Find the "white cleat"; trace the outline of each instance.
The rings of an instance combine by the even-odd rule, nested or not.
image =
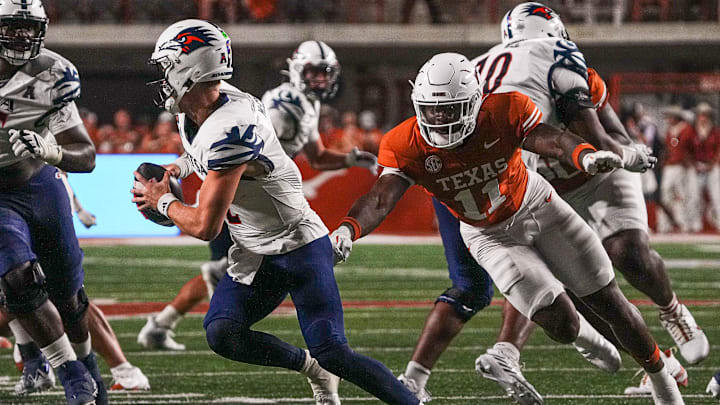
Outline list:
[[[675,380],[678,386],[687,387],[689,382],[688,375],[685,369],[673,354],[671,350],[667,348],[664,352],[660,352],[667,371]],[[643,372],[643,376],[638,387],[627,387],[624,391],[625,395],[652,395],[652,383],[647,373]]]
[[[306,376],[314,394],[316,405],[341,405],[338,393],[338,389],[340,378],[322,368],[319,364],[316,359],[312,358],[309,351],[305,350],[306,356],[306,361],[300,373]]]
[[[719,372],[712,377],[706,388],[706,392],[714,397],[720,399],[720,372]]]
[[[477,358],[475,362],[475,370],[483,377],[496,382],[501,386],[508,396],[522,405],[543,405],[544,403],[542,398],[535,388],[525,379],[520,370],[520,367],[517,362],[504,356],[497,350],[490,348],[482,355]]]
[[[431,402],[432,398],[429,392],[423,387],[421,388],[415,380],[407,377],[402,373],[397,379],[423,403]]]
[[[667,368],[664,366],[658,373],[647,373],[651,381],[652,395],[655,405],[684,405],[684,402],[680,393],[679,388],[674,378],[668,373]]]
[[[589,362],[601,370],[611,373],[615,373],[620,369],[622,362],[621,355],[615,346],[607,340],[603,338],[599,344],[592,347],[581,347],[573,342],[573,345],[578,352]]]
[[[42,355],[36,359],[25,361],[20,380],[14,385],[14,391],[16,395],[26,395],[31,393],[44,391],[55,387],[55,375],[49,363],[44,355]]]
[[[117,367],[115,367],[110,369],[113,378],[113,382],[110,386],[110,390],[150,390],[150,385],[148,379],[139,368],[128,363]]]
[[[186,349],[185,345],[175,342],[173,338],[175,334],[173,330],[159,326],[156,322],[154,316],[149,316],[148,320],[139,333],[136,341],[145,348],[150,349],[157,349],[179,351],[183,351]]]
[[[705,334],[697,324],[694,318],[685,305],[681,304],[679,306],[678,313],[674,315],[670,314],[669,315],[661,314],[660,319],[661,323],[673,338],[679,349],[681,355],[689,364],[696,364],[708,357],[710,348],[708,340]]]

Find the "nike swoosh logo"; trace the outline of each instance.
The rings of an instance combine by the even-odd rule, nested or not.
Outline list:
[[[485,142],[484,144],[484,148],[487,149],[491,148],[493,146],[501,140],[499,138],[494,141],[490,143]]]
[[[546,199],[546,202],[550,202],[552,197],[552,190],[549,195]]]

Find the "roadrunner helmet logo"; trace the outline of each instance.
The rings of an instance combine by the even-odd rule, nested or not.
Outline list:
[[[554,17],[552,16],[553,12],[550,8],[543,6],[534,5],[530,5],[525,9],[526,13],[530,16],[537,16],[547,19],[545,20],[550,20]]]
[[[217,40],[208,29],[197,27],[190,27],[181,31],[171,40],[161,47],[161,49],[171,49],[173,50],[180,49],[182,54],[189,54],[199,48],[211,45],[211,42]]]

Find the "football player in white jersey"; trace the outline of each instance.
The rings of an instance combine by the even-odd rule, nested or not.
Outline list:
[[[375,174],[377,158],[372,154],[355,148],[349,153],[342,153],[325,148],[319,134],[318,124],[321,103],[331,100],[337,91],[339,75],[341,68],[334,51],[323,41],[305,41],[300,44],[287,61],[289,81],[267,91],[261,98],[285,153],[292,158],[302,152],[315,170],[333,170],[356,166],[367,168]],[[222,228],[221,235],[210,243],[211,260],[201,265],[201,274],[188,281],[172,301],[159,314],[150,316],[138,335],[137,341],[146,348],[159,348],[171,350],[184,350],[186,346],[173,340],[174,331],[183,316],[206,297],[211,297],[215,287],[226,271],[228,249],[233,245],[226,226]]]
[[[138,209],[155,209],[172,220],[185,233],[204,240],[212,240],[220,233],[223,222],[227,223],[234,243],[228,254],[229,268],[214,292],[204,323],[209,346],[217,353],[232,360],[299,371],[309,378],[318,404],[340,404],[337,392],[339,377],[350,381],[387,403],[416,405],[420,402],[381,363],[356,353],[348,345],[344,333],[342,306],[333,271],[333,253],[326,227],[304,198],[299,170],[282,149],[264,105],[257,99],[225,83],[233,75],[230,37],[217,26],[202,20],[190,19],[174,23],[160,35],[150,60],[161,72],[159,104],[177,116],[185,154],[169,166],[162,181],[148,181],[134,173],[143,186],[132,189]],[[289,344],[272,335],[251,329],[252,325],[265,317],[282,302],[288,294],[292,297],[308,351]],[[169,191],[169,174],[185,177],[193,171],[203,180],[196,207],[184,205]]]
[[[554,11],[540,3],[522,3],[509,10],[501,22],[502,43],[476,59],[478,75],[486,81],[486,90],[501,92],[519,90],[529,95],[541,109],[550,109],[552,123],[568,125],[592,143],[622,153],[626,170],[619,170],[590,179],[550,159],[536,159],[537,170],[556,188],[558,192],[588,223],[600,238],[614,265],[634,287],[647,295],[658,307],[661,322],[676,343],[683,358],[691,364],[696,364],[709,356],[708,340],[686,307],[680,303],[672,289],[662,258],[650,247],[647,229],[647,215],[640,183],[640,175],[632,172],[644,171],[654,160],[643,145],[632,142],[611,106],[607,104],[607,92],[604,84],[594,70],[587,68],[582,55],[569,37],[560,18]],[[687,384],[687,373],[670,351],[664,351],[669,370],[680,384]],[[588,320],[610,340],[616,342],[605,323],[597,321],[592,312],[579,305]],[[645,376],[639,389],[630,389],[625,392],[650,394],[650,379]],[[509,330],[521,330],[518,317],[510,316],[510,325],[503,325]],[[521,347],[530,332],[519,332]],[[477,360],[490,358],[487,353]]]
[[[31,392],[53,386],[48,364],[54,368],[63,386],[68,404],[107,403],[107,397],[95,356],[92,352],[86,312],[89,301],[82,288],[83,279],[82,254],[74,231],[70,204],[59,170],[70,172],[91,172],[95,165],[95,149],[83,125],[74,102],[80,95],[80,81],[76,68],[63,57],[42,47],[49,19],[40,0],[14,0],[0,2],[0,119],[2,126],[0,134],[0,282],[6,309],[15,318],[10,323],[25,364],[19,393]]]

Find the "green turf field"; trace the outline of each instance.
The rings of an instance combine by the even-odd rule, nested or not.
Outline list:
[[[128,358],[148,375],[153,390],[140,393],[111,393],[111,404],[204,404],[208,403],[259,404],[286,403],[313,404],[310,387],[299,374],[283,370],[250,366],[223,359],[208,350],[199,316],[191,316],[180,324],[176,340],[188,345],[188,351],[171,353],[142,350],[134,339],[145,321],[144,317],[133,317],[111,321]],[[169,301],[183,283],[197,274],[199,266],[208,256],[205,246],[182,247],[86,247],[86,287],[91,299],[113,299],[120,302]],[[347,301],[372,300],[430,301],[449,286],[441,246],[385,246],[357,245],[349,262],[335,269],[342,297]],[[651,404],[650,397],[626,397],[621,395],[625,387],[640,382],[635,363],[626,354],[621,372],[611,375],[595,369],[570,347],[556,344],[537,331],[523,352],[524,374],[545,397],[548,404]],[[683,389],[686,404],[718,404],[703,393],[711,375],[720,368],[720,311],[716,303],[720,300],[720,245],[658,245],[658,249],[667,261],[676,292],[683,300],[716,300],[715,305],[705,304],[691,307],[696,320],[704,328],[712,346],[710,357],[700,365],[688,367],[690,386]],[[436,404],[508,404],[498,386],[477,376],[473,369],[474,359],[493,343],[500,323],[500,306],[491,306],[474,317],[438,363],[428,385]],[[345,311],[347,335],[351,345],[358,351],[381,360],[397,374],[404,369],[430,306],[422,308],[350,308]],[[18,375],[8,351],[0,352],[0,404],[32,404],[63,403],[61,389],[20,399],[10,394]],[[269,332],[298,345],[303,344],[296,320],[293,315],[273,315],[258,324],[257,329]],[[641,309],[654,335],[665,348],[673,341],[660,326],[655,308],[641,305]],[[348,382],[341,382],[340,393],[344,403],[360,404],[379,403]],[[620,278],[621,287],[632,300],[644,298]],[[101,362],[102,372],[109,374],[107,367]]]

